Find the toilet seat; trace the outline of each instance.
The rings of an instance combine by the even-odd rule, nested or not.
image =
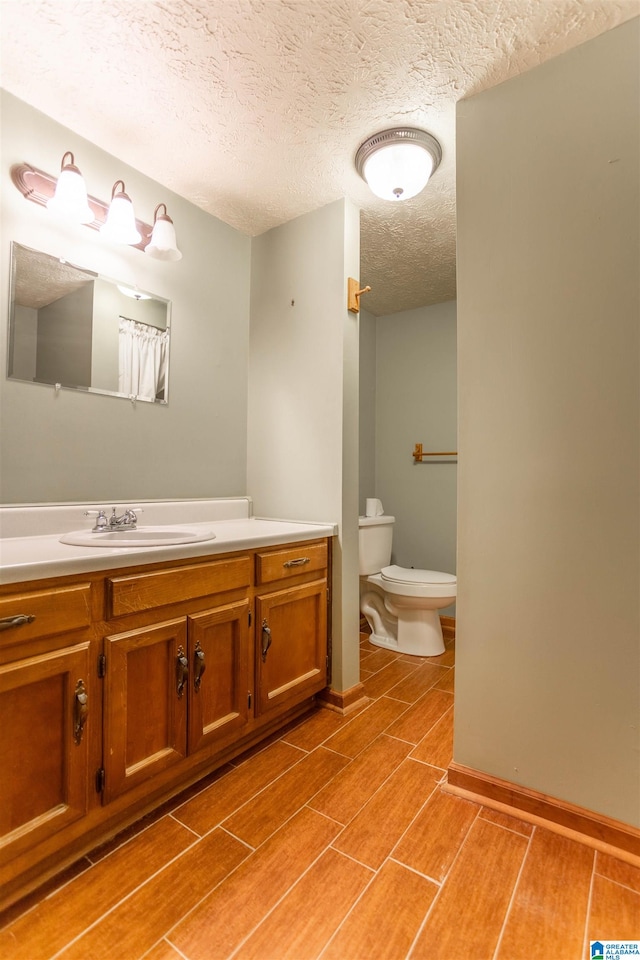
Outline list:
[[[391,565],[381,569],[381,575],[384,580],[390,581],[395,583],[412,584],[456,584],[456,576],[444,572],[410,568],[404,568],[397,565]]]
[[[385,567],[380,573],[367,577],[370,582],[378,585],[386,594],[400,597],[423,598],[427,599],[446,598],[449,603],[453,603],[456,597],[457,581],[456,576],[443,572],[437,571],[403,568],[396,565]]]

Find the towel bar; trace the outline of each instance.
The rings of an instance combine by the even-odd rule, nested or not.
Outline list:
[[[422,463],[424,457],[457,457],[457,451],[437,452],[423,452],[422,445],[421,443],[416,443],[413,452],[414,463]]]

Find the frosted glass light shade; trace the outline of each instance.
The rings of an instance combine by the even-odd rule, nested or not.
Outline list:
[[[422,191],[430,178],[433,166],[433,159],[422,147],[411,143],[401,143],[385,146],[368,158],[364,165],[364,176],[373,193],[382,199],[399,201],[412,198]]]
[[[177,247],[176,233],[173,222],[166,212],[166,204],[159,204],[154,213],[154,225],[150,240],[144,252],[154,259],[176,262],[182,258],[182,253]],[[164,208],[164,214],[158,214],[160,207]]]
[[[116,285],[119,292],[126,296],[139,301],[142,300],[152,299],[151,295],[145,294],[137,290],[121,285]]]
[[[94,214],[88,203],[86,186],[80,170],[75,166],[73,154],[69,152],[63,156],[60,174],[57,181],[54,196],[47,201],[47,209],[54,214],[71,222],[86,224],[92,222],[95,218]],[[71,157],[71,162],[65,164],[65,158]]]
[[[360,147],[356,155],[356,168],[374,194],[382,199],[393,201],[406,200],[418,195],[425,187],[441,160],[441,148],[437,141],[425,131],[411,128],[396,128],[373,136]]]
[[[141,241],[141,236],[136,227],[133,205],[129,197],[124,191],[124,185],[123,181],[117,181],[112,192],[112,198],[105,223],[100,229],[101,234],[110,240],[121,243],[135,245]],[[115,192],[119,184],[122,184],[122,190]]]

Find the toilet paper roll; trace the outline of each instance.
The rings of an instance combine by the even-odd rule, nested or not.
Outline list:
[[[366,517],[371,517],[382,516],[384,512],[381,500],[376,498],[366,498],[366,511],[365,513]]]

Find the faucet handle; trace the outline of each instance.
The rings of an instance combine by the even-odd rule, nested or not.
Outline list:
[[[94,532],[104,530],[108,526],[108,522],[104,507],[97,510],[90,510],[84,511],[84,515],[90,517],[96,516],[96,523],[92,529]]]

